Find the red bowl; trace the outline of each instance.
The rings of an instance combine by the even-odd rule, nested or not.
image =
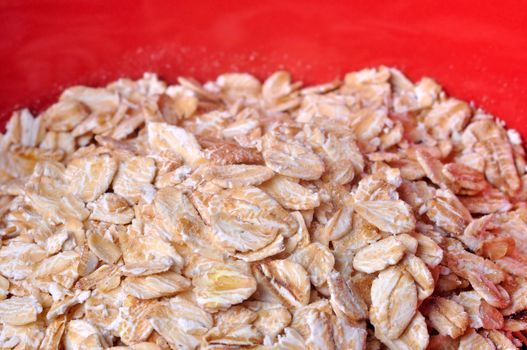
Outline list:
[[[310,83],[329,80],[350,70],[383,64],[397,66],[415,80],[425,75],[435,78],[452,95],[474,102],[527,135],[527,2],[520,0],[482,1],[478,0],[406,1],[308,1],[304,0],[240,1],[215,0],[197,1],[67,1],[66,0],[0,1],[0,127],[14,109],[27,106],[36,112],[51,103],[65,87],[76,84],[101,85],[122,76],[137,78],[145,71],[154,71],[167,81],[174,81],[178,75],[190,75],[202,80],[215,78],[217,74],[227,71],[247,71],[262,77],[280,68],[291,70],[295,78]]]

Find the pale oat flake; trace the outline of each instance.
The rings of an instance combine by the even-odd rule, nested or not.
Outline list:
[[[182,76],[170,85],[149,72],[138,80],[120,79],[104,87],[73,86],[65,90],[57,102],[36,115],[26,109],[14,112],[0,139],[0,349],[218,350],[222,349],[295,350],[464,350],[468,349],[511,350],[527,346],[527,176],[521,135],[472,104],[448,96],[434,80],[426,77],[414,83],[396,69],[382,66],[349,73],[340,79],[306,88],[287,71],[278,71],[263,81],[248,73],[225,73],[206,83]]]

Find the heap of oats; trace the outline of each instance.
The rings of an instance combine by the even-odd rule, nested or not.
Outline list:
[[[136,82],[123,78],[103,88],[75,87],[65,90],[58,102],[35,118],[26,109],[14,114],[0,140],[0,347],[22,349],[238,349],[320,350],[325,349],[515,349],[527,341],[527,177],[524,151],[518,134],[460,100],[447,97],[439,85],[427,77],[414,84],[396,70],[384,67],[346,74],[344,80],[303,88],[285,72],[275,73],[262,83],[249,74],[230,73],[204,85],[180,77],[178,85],[168,85],[149,73]]]

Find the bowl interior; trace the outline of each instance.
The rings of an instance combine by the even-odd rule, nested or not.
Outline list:
[[[247,71],[261,77],[281,68],[289,69],[296,79],[311,83],[332,79],[348,71],[382,64],[396,66],[415,80],[426,75],[434,78],[452,95],[475,103],[504,120],[527,136],[527,106],[527,1],[503,0],[499,2],[463,1],[378,2],[368,1],[325,2],[308,0],[230,1],[174,1],[140,0],[130,3],[122,1],[24,1],[0,3],[0,97],[0,127],[14,109],[27,105],[36,112],[50,104],[65,87],[76,84],[101,85],[123,76],[137,78],[145,71],[154,71],[167,81],[174,81],[178,75],[193,76],[201,80],[210,79],[225,71]]]

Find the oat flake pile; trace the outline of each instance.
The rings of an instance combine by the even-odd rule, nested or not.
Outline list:
[[[304,88],[286,72],[276,72],[262,83],[249,74],[231,73],[203,85],[191,79],[180,78],[178,85],[168,85],[151,73],[136,81],[121,79],[104,88],[74,87],[65,90],[57,103],[34,118],[28,110],[16,111],[0,139],[0,348],[85,350],[92,349],[242,349],[323,350],[516,349],[527,343],[527,180],[524,148],[517,132],[506,129],[490,115],[444,93],[438,84],[427,77],[414,84],[395,69],[381,67],[347,74],[344,79]]]

